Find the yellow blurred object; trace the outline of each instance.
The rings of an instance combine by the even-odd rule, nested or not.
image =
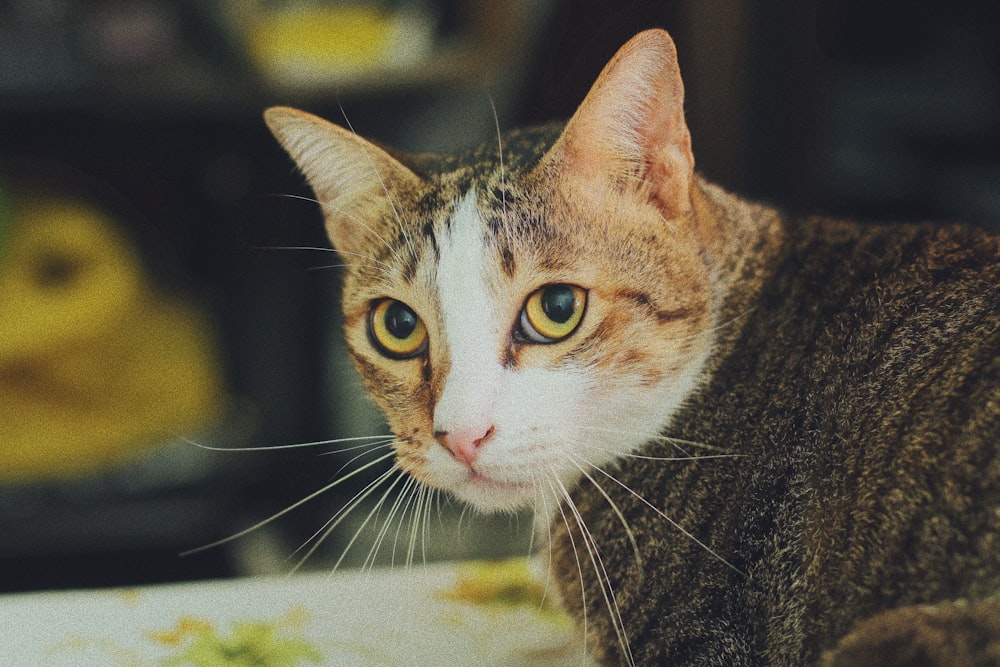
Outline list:
[[[107,217],[78,201],[25,197],[15,200],[4,236],[5,251],[0,260],[0,483],[57,479],[97,472],[127,462],[156,444],[209,424],[219,413],[222,397],[220,375],[207,322],[188,304],[156,294],[146,279],[139,257]]]
[[[421,11],[403,9],[392,11],[373,6],[356,5],[336,6],[294,6],[247,15],[244,4],[240,4],[244,11],[232,11],[231,21],[233,29],[244,40],[249,57],[265,77],[284,86],[309,86],[349,82],[412,67],[424,59],[433,49],[434,24],[431,18]]]
[[[317,69],[365,68],[380,61],[384,55],[394,28],[393,16],[375,8],[363,7],[317,7],[306,10],[276,12],[265,21],[260,22],[250,36],[249,47],[257,63],[268,63],[295,60]]]

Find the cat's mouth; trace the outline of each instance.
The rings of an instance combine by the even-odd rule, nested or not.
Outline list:
[[[532,484],[522,481],[498,478],[486,475],[474,469],[471,469],[467,478],[467,483],[479,489],[494,491],[504,491],[513,492],[531,490],[535,487]]]
[[[487,511],[531,506],[538,492],[537,483],[530,480],[493,476],[474,470],[470,470],[459,488],[454,489],[457,495],[483,510]]]

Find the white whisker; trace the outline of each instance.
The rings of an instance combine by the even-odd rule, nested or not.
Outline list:
[[[191,555],[223,545],[240,538],[266,525],[300,507],[355,476],[376,465],[394,456],[394,452],[390,452],[352,471],[343,477],[337,479],[278,512],[259,522],[228,537],[182,552],[181,556]]]
[[[620,486],[636,498],[688,538],[701,547],[707,552],[729,568],[744,577],[748,577],[747,573],[738,568],[694,535],[647,500],[640,494],[635,491],[604,470],[599,468],[595,469]]]
[[[548,595],[552,576],[553,552],[553,546],[551,524],[551,516],[547,500],[549,496],[541,486],[541,481],[547,481],[548,478],[554,474],[550,469],[546,475],[542,475],[542,480],[533,477],[532,482],[535,489],[535,495],[541,505],[541,516],[545,518],[544,523],[546,531],[546,539],[545,544],[547,548],[548,552],[546,563],[546,575],[539,607],[543,607]],[[531,542],[529,545],[529,554],[533,552],[533,543],[535,531],[533,529]],[[538,514],[538,508],[536,503],[535,513]]]
[[[693,338],[718,332],[735,324],[742,319],[750,316],[756,309],[752,307],[743,312],[736,315],[725,321],[715,324],[709,328],[700,330],[694,334],[676,339],[677,344]]]
[[[743,456],[743,455],[730,453],[728,449],[714,445],[678,438],[657,433],[649,433],[596,426],[580,425],[581,429],[604,433],[629,436],[639,439],[643,439],[649,442],[656,442],[670,445],[682,452],[686,458],[692,459],[697,458],[708,458],[689,453],[683,446],[718,452],[725,455],[716,458]]]
[[[502,135],[496,106],[492,96],[488,97],[495,124],[497,137],[499,166],[501,185],[502,208],[505,218],[508,213],[506,193],[507,188],[503,152]]]
[[[359,253],[341,250],[338,250],[337,253],[342,256],[353,257],[357,257],[366,260],[368,266],[375,268],[381,268],[385,274],[391,277],[395,274],[393,272],[394,268],[390,263]]]
[[[309,252],[332,253],[336,254],[338,251],[330,247],[312,246],[254,246],[254,250],[283,251],[300,251]]]
[[[569,491],[560,480],[556,479],[556,483],[580,531],[580,535],[587,552],[607,609],[609,613],[612,626],[618,638],[620,648],[629,665],[634,666],[631,650],[624,628],[620,610],[609,576],[599,552],[599,548],[571,497]]]
[[[379,171],[369,151],[365,150],[365,154],[373,173],[376,176],[389,204],[395,218],[397,225],[402,233],[412,257],[415,260],[418,256],[412,240],[407,231],[405,220],[401,214],[400,209],[394,201],[382,175]],[[341,106],[341,113],[348,128],[355,136],[359,136],[355,130],[344,109]]]
[[[591,468],[604,471],[584,460],[571,454],[571,461],[574,465],[604,498],[623,527],[627,537],[632,547],[637,565],[640,573],[644,572],[644,565],[638,544],[633,531],[621,510],[604,489],[589,473],[580,463],[581,461]]]
[[[405,566],[408,570],[412,564],[418,538],[425,523],[425,507],[429,494],[429,488],[423,485],[418,485],[416,491],[417,493],[410,522],[409,538],[407,546]]]
[[[379,511],[386,501],[388,497],[401,479],[413,479],[409,475],[395,467],[391,471],[396,473],[396,476],[372,509],[371,509],[366,517],[342,551],[340,556],[331,570],[335,572],[340,566],[347,554],[363,532],[365,528],[371,520]],[[365,499],[361,498],[359,502]]]
[[[441,490],[429,487],[429,499],[426,510],[426,516],[421,537],[421,555],[422,561],[425,565],[427,561],[427,546],[429,541],[430,529],[430,524],[433,519],[434,510],[436,507],[439,523],[441,520],[441,508],[440,504]]]
[[[342,472],[349,469],[360,459],[379,450],[394,447],[395,441],[391,441],[386,441],[369,445],[367,449],[362,449],[362,451],[354,455],[340,466],[341,467],[334,473],[333,478],[339,477]],[[324,452],[321,456],[332,454],[341,454],[361,448],[362,447],[353,447],[342,450],[337,450],[330,452]]]
[[[369,443],[331,452],[336,453],[367,447],[373,447],[390,442],[393,436],[385,435],[374,435],[372,436],[360,436],[281,445],[244,447],[221,447],[205,445],[186,438],[181,438],[184,442],[204,450],[218,452],[254,452],[273,451],[330,445],[348,442],[383,439],[384,443]]]
[[[347,219],[373,236],[389,250],[393,258],[398,262],[403,263],[404,259],[396,248],[391,244],[380,234],[360,218],[342,209],[336,208],[329,204],[321,204],[324,214],[329,210],[333,210],[338,215]],[[352,254],[339,250],[336,251],[341,254]],[[374,261],[379,261],[372,258],[370,258]]]
[[[396,260],[402,262],[403,258],[399,253],[387,240],[368,225],[361,219],[347,210],[335,207],[330,203],[320,201],[316,198],[290,194],[280,195],[290,199],[295,199],[317,204],[325,214],[329,211],[333,211],[337,215],[350,221],[362,228],[384,245]],[[286,250],[320,250],[345,254],[341,251],[331,248],[318,248],[274,247],[270,248],[265,247],[261,249]]]
[[[395,566],[395,554],[397,549],[399,536],[406,511],[413,499],[417,482],[412,476],[407,475],[404,484],[389,507],[388,513],[376,535],[362,568],[371,571],[374,567],[378,553],[388,533],[395,518],[399,515],[399,519],[390,555],[390,566]]]
[[[730,459],[743,458],[749,456],[744,454],[711,454],[697,455],[675,456],[658,456],[639,454],[625,454],[624,458],[630,458],[653,461],[674,462],[686,462],[721,459]]]
[[[349,500],[318,529],[296,549],[291,553],[290,557],[300,552],[308,545],[310,546],[296,563],[292,570],[293,572],[299,569],[316,551],[338,526],[380,486],[399,471],[394,465],[383,472],[376,478],[368,483]],[[347,551],[346,546],[340,557],[345,555]]]
[[[565,504],[572,506],[573,502],[563,487],[561,494],[555,485],[560,483],[554,473],[547,478],[553,496],[556,500],[556,506],[566,528],[566,534],[569,539],[576,563],[581,595],[581,607],[582,613],[581,628],[584,639],[584,657],[587,652],[586,640],[588,632],[588,609],[584,570],[572,528],[563,508],[563,503],[557,500],[561,497],[565,500]]]
[[[334,268],[352,268],[356,266],[364,266],[378,271],[388,278],[392,279],[396,276],[394,268],[391,264],[373,257],[355,252],[315,247],[266,247],[261,249],[319,251],[338,254],[345,262],[334,264],[328,264],[306,268],[311,271],[320,270],[326,270]],[[351,262],[346,260],[351,257],[356,257],[365,260],[364,262]]]

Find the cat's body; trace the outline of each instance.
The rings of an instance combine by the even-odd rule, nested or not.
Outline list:
[[[396,435],[397,466],[417,480],[489,510],[534,506],[560,594],[587,634],[592,653],[609,664],[810,664],[834,649],[847,665],[880,645],[905,658],[904,650],[944,650],[941,665],[965,651],[1000,662],[1000,601],[951,604],[1000,594],[1000,244],[996,238],[960,228],[872,227],[820,219],[785,219],[773,210],[743,202],[695,177],[674,47],[665,33],[651,30],[622,48],[564,130],[550,128],[513,133],[460,159],[398,158],[317,118],[285,108],[268,112],[271,128],[303,169],[325,210],[332,242],[348,264],[343,292],[347,339],[358,367]]]
[[[603,485],[628,519],[644,561],[640,569],[605,499],[586,484],[573,497],[591,533],[623,546],[603,552],[637,664],[753,664],[810,665],[858,622],[886,608],[946,600],[983,598],[1000,591],[1000,359],[1000,268],[996,242],[965,230],[864,227],[827,220],[784,220],[768,262],[751,270],[726,314],[734,319],[730,331],[721,330],[711,379],[692,396],[664,433],[741,454],[741,458],[674,463],[627,459],[612,475],[660,508],[736,568],[726,566],[615,483]],[[579,589],[575,558],[561,522],[554,523],[562,589]],[[590,624],[598,625],[613,664],[621,661],[607,641],[615,632],[598,609],[604,602],[594,574],[587,573]],[[920,648],[903,627],[894,648]],[[1000,632],[1000,601],[990,609],[992,633]],[[645,453],[669,456],[669,443],[644,448]],[[992,634],[993,660],[1000,660],[1000,635]],[[579,594],[565,597],[580,617]],[[869,654],[872,665],[894,664]],[[755,291],[750,312],[745,299]],[[948,659],[934,664],[964,664]]]

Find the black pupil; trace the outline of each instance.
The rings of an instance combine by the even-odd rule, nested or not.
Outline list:
[[[387,308],[384,317],[385,328],[391,335],[400,340],[404,340],[412,334],[417,325],[417,318],[414,312],[405,305],[399,302],[395,302]]]
[[[551,286],[544,289],[541,299],[541,306],[546,316],[554,322],[561,324],[569,320],[574,314],[576,297],[573,290],[570,287],[564,286]]]

